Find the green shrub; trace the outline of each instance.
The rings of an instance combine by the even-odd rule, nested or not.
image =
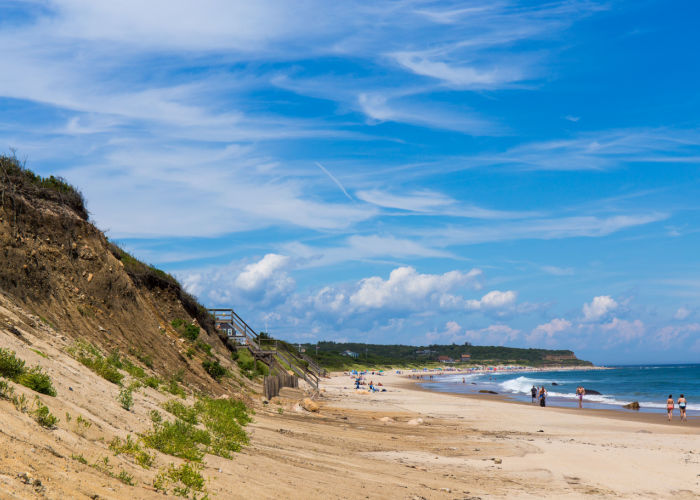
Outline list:
[[[121,470],[119,474],[115,477],[125,484],[133,486],[134,484],[133,479],[133,475],[129,474],[125,470]]]
[[[244,403],[240,401],[228,399],[218,399],[202,398],[195,406],[200,414],[202,422],[211,433],[212,437],[211,447],[208,451],[213,454],[227,458],[231,458],[231,452],[236,452],[240,450],[242,445],[248,443],[248,438],[242,427],[251,421]]]
[[[28,371],[19,376],[18,381],[21,384],[37,392],[54,397],[58,394],[52,384],[51,378],[39,366],[35,366]]]
[[[50,429],[55,427],[59,420],[57,417],[51,414],[49,408],[45,405],[37,398],[36,403],[36,409],[32,413],[35,420],[42,426]]]
[[[0,380],[0,398],[5,399],[11,399],[14,394],[14,389],[8,382],[4,380]]]
[[[180,336],[185,338],[193,342],[197,340],[200,332],[200,328],[196,325],[187,323],[183,320],[178,318],[172,321],[171,324],[173,328]]]
[[[201,461],[204,455],[201,446],[207,447],[211,442],[211,437],[208,431],[199,429],[192,425],[177,418],[174,422],[165,421],[157,422],[153,421],[153,430],[143,436],[144,443],[148,446],[170,455],[193,461]]]
[[[263,376],[265,376],[269,375],[269,367],[263,362],[257,359],[256,364],[256,374]]]
[[[72,453],[71,458],[77,461],[82,464],[86,465],[88,463],[84,456],[81,454],[75,455],[77,454],[73,454]]]
[[[221,365],[218,360],[210,361],[211,360],[206,360],[202,362],[202,366],[209,375],[216,380],[219,380],[228,373],[226,369]]]
[[[159,378],[154,376],[151,376],[144,378],[143,383],[147,386],[155,389],[159,389],[158,388],[161,382]]]
[[[124,375],[118,371],[123,365],[118,351],[113,351],[106,359],[102,354],[94,345],[79,340],[67,351],[71,354],[74,355],[79,362],[110,382],[120,385]]]
[[[133,377],[135,378],[142,379],[146,377],[146,373],[145,373],[144,369],[136,365],[129,360],[125,358],[122,362],[123,366],[123,369]]]
[[[186,398],[186,394],[175,378],[171,378],[166,385],[165,390],[171,394],[178,395],[182,398]]]
[[[8,349],[0,348],[0,375],[10,379],[15,380],[26,371],[24,359],[22,360],[16,357],[14,352]]]
[[[155,459],[155,456],[144,451],[138,442],[131,439],[131,435],[128,435],[126,440],[122,441],[120,438],[116,437],[110,442],[109,448],[113,451],[115,455],[124,454],[132,456],[141,467],[148,469],[152,466]]]
[[[199,349],[204,352],[208,355],[211,356],[212,352],[212,346],[202,341],[198,340],[195,345],[196,348]]]
[[[133,404],[133,397],[132,390],[128,388],[125,388],[120,391],[118,398],[118,402],[119,401],[122,408],[128,411],[132,408]]]
[[[186,407],[183,403],[176,400],[170,400],[162,405],[164,409],[178,418],[186,422],[195,425],[199,424],[198,423],[197,415],[198,413],[195,407]]]
[[[13,350],[0,348],[0,375],[8,378],[37,392],[51,396],[56,396],[56,391],[49,376],[42,369],[39,365],[27,369],[25,361],[17,357]]]
[[[153,485],[156,490],[161,491],[167,494],[169,486],[173,486],[173,493],[178,496],[187,497],[193,492],[205,492],[205,480],[201,473],[203,467],[199,464],[193,463],[183,463],[178,467],[171,463],[167,469],[161,471],[154,479]]]

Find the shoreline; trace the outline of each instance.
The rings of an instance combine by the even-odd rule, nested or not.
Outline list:
[[[605,408],[593,408],[589,407],[577,408],[550,405],[543,409],[536,405],[531,403],[520,401],[507,394],[471,394],[446,391],[435,391],[421,386],[422,380],[404,379],[403,383],[395,384],[400,388],[432,394],[440,394],[479,401],[488,401],[534,408],[539,411],[557,411],[568,414],[580,414],[591,415],[601,418],[606,418],[651,424],[679,425],[679,427],[700,428],[700,416],[688,415],[687,423],[681,424],[676,408],[672,422],[668,424],[665,412],[644,412],[615,407]]]
[[[545,408],[513,400],[501,395],[480,395],[437,392],[420,387],[420,380],[391,373],[379,377],[386,392],[357,391],[349,374],[323,380],[319,400],[321,407],[317,421],[328,417],[329,432],[343,443],[346,457],[360,456],[370,471],[381,471],[381,481],[399,476],[399,489],[391,493],[361,490],[366,498],[413,498],[411,494],[433,499],[473,498],[579,498],[592,495],[601,498],[697,498],[700,493],[700,453],[700,420],[689,418],[688,424],[681,424],[676,415],[670,425],[664,415],[625,412],[620,410],[576,409],[549,406]],[[366,444],[357,448],[345,439],[351,429],[360,433]]]

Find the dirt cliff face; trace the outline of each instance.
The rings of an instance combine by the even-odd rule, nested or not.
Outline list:
[[[186,381],[199,387],[216,391],[222,389],[203,370],[200,359],[184,357],[185,345],[169,325],[173,319],[180,318],[190,321],[199,316],[199,323],[209,331],[201,330],[200,339],[213,347],[213,352],[227,358],[228,352],[196,302],[184,292],[172,278],[135,260],[109,242],[101,231],[89,222],[83,205],[57,197],[35,189],[24,189],[11,179],[0,176],[1,199],[0,212],[0,292],[13,299],[19,305],[52,326],[64,336],[71,339],[82,338],[107,350],[118,348],[123,352],[137,350],[151,356],[156,372],[165,375],[184,369]]]

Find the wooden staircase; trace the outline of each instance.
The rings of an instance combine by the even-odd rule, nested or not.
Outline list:
[[[285,371],[289,370],[299,377],[303,379],[314,389],[318,390],[320,377],[325,376],[326,372],[309,357],[302,353],[286,342],[260,335],[247,324],[232,308],[215,308],[208,310],[214,317],[217,330],[223,339],[224,335],[228,342],[233,344],[236,348],[245,347],[250,351],[254,358],[262,361],[271,367],[275,366]]]

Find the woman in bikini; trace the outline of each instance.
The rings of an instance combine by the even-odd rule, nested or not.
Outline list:
[[[686,400],[683,394],[681,394],[677,402],[678,402],[680,413],[681,422],[687,422],[686,411]]]
[[[674,407],[674,402],[673,398],[671,394],[670,393],[667,402],[668,422],[672,421],[672,415]]]

